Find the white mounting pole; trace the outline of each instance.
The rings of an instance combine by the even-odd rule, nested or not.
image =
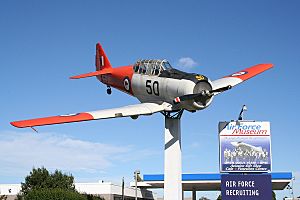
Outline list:
[[[164,155],[165,153],[164,164],[164,200],[182,200],[182,170],[181,147],[181,135],[180,118],[172,118],[165,116],[165,150]]]

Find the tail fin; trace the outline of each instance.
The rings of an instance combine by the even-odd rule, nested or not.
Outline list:
[[[112,67],[102,47],[99,42],[98,44],[97,42],[96,47],[96,53],[95,60],[96,70],[99,71],[103,69],[107,69]]]

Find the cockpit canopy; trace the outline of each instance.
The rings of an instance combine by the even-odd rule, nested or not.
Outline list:
[[[134,72],[139,74],[143,74],[147,75],[156,76],[160,75],[162,71],[170,69],[172,69],[171,65],[170,64],[167,60],[139,60],[134,64],[133,68]]]

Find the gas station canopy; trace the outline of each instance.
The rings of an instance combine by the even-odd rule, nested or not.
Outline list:
[[[219,173],[203,173],[199,174],[182,174],[182,186],[184,191],[220,191],[221,189],[221,174]],[[164,186],[164,175],[162,174],[155,174],[153,175],[144,175],[143,177],[143,181],[137,182],[137,186],[141,188],[163,188]],[[282,190],[289,184],[292,179],[292,173],[290,172],[273,172],[272,174],[271,172],[272,182],[272,189],[275,190]],[[131,183],[132,186],[134,186],[134,183]]]

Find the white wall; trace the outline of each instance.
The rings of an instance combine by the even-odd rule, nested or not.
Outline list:
[[[18,194],[21,189],[21,184],[0,184],[0,195],[14,195]]]

